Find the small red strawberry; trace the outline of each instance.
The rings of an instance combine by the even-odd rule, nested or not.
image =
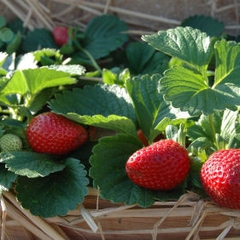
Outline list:
[[[128,176],[132,181],[140,186],[150,189],[155,190],[170,190],[174,188],[180,184],[186,177],[189,171],[190,167],[190,159],[187,150],[181,145],[173,140],[169,139],[165,139],[154,143],[135,152],[128,160],[126,164],[126,171]]]
[[[201,169],[200,176],[203,187],[206,192],[211,198],[214,202],[220,206],[230,208],[236,209],[240,209],[240,149],[227,149],[225,150],[220,150],[213,153],[203,165]]]
[[[36,116],[31,120],[27,128],[26,133],[29,144],[34,151],[42,153],[56,154],[59,155],[65,154],[75,149],[83,144],[87,141],[88,135],[86,129],[82,126],[60,115],[56,114],[52,112],[48,112]]]
[[[56,26],[55,28],[54,26],[53,32],[53,36],[56,43],[59,47],[60,47],[67,43],[69,39],[68,30],[68,28],[63,26]]]

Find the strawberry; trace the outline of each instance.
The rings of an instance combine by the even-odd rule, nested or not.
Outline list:
[[[67,43],[69,39],[68,30],[68,28],[63,26],[56,26],[55,28],[54,26],[53,32],[53,36],[56,43],[59,47],[60,47]]]
[[[174,188],[180,184],[186,177],[189,171],[190,167],[190,159],[187,150],[181,145],[173,140],[169,139],[165,139],[154,143],[135,152],[128,160],[126,164],[126,171],[128,176],[132,181],[140,186],[150,189],[155,190],[170,190]]]
[[[75,149],[83,144],[87,141],[88,135],[86,129],[82,126],[60,115],[56,114],[52,112],[48,112],[35,116],[30,122],[27,128],[26,133],[29,144],[34,151],[42,153],[56,154],[59,155],[65,154]]]
[[[213,153],[203,165],[200,172],[200,177],[203,187],[205,191],[215,203],[219,205],[219,206],[236,209],[240,209],[240,149],[226,149],[224,150],[219,150]]]
[[[23,145],[21,138],[14,134],[8,133],[9,134],[4,134],[0,139],[0,145],[1,151],[5,152],[10,151],[18,151],[22,149],[22,145]]]

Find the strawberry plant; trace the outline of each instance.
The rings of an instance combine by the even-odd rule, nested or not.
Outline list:
[[[239,69],[238,65],[240,48],[238,43],[221,39],[212,38],[205,33],[191,27],[179,27],[165,31],[160,31],[156,34],[143,36],[142,39],[155,49],[167,55],[171,58],[168,69],[164,72],[135,76],[127,79],[119,85],[115,81],[115,84],[99,84],[69,91],[64,91],[54,99],[50,101],[50,107],[53,111],[63,114],[73,120],[80,123],[113,130],[117,134],[101,138],[94,148],[90,160],[91,165],[90,175],[93,179],[93,186],[99,188],[102,198],[109,199],[113,202],[123,202],[127,204],[138,204],[144,207],[148,207],[156,200],[176,199],[187,190],[196,191],[205,195],[200,179],[200,170],[202,165],[212,153],[220,149],[239,147],[239,122],[238,113],[239,99],[238,95],[239,89],[238,79]],[[138,129],[141,129],[149,144],[153,143],[157,136],[161,135],[175,140],[187,148],[191,161],[191,167],[188,175],[182,183],[170,191],[154,191],[135,184],[128,176],[125,169],[126,162],[133,153],[144,147],[138,136]],[[63,100],[69,107],[65,109],[61,104]],[[99,103],[96,99],[103,99]],[[77,101],[78,97],[82,101]]]
[[[104,15],[91,21],[84,32],[74,28],[72,38],[58,50],[49,31],[37,29],[27,34],[22,47],[23,52],[27,50],[32,52],[20,55],[0,53],[0,113],[1,117],[0,136],[11,134],[17,135],[22,141],[22,150],[4,151],[0,152],[0,192],[13,191],[18,201],[33,214],[45,217],[64,215],[83,201],[88,192],[88,185],[100,189],[101,197],[116,203],[135,204],[144,207],[149,207],[156,201],[165,201],[169,199],[177,199],[187,191],[195,191],[205,197],[207,192],[203,186],[200,174],[202,166],[214,152],[224,149],[240,147],[239,108],[240,103],[238,78],[240,71],[240,44],[220,37],[212,37],[199,29],[188,26],[181,26],[149,35],[144,35],[141,42],[127,42],[129,36],[124,33],[127,29],[125,23],[113,16]],[[168,180],[177,179],[177,183],[168,188],[149,188],[132,179],[128,171],[128,160],[137,152],[145,152],[158,146],[162,142],[175,142],[172,152],[166,152],[167,156],[174,155],[176,149],[181,149],[180,160],[175,159],[177,167],[181,159],[187,160],[188,164],[184,169],[184,174],[180,179],[176,169],[169,173]],[[52,132],[51,141],[47,138],[37,143],[36,131],[31,129],[32,122],[40,116],[46,116],[45,112],[66,120],[83,131],[84,141],[65,151],[40,151],[38,147],[51,149],[60,137],[56,137],[62,126],[51,127]],[[39,35],[46,40],[47,48],[37,50],[27,42],[32,42]],[[39,125],[40,130],[37,135],[51,132],[45,121]],[[108,67],[101,68],[101,60],[110,56],[114,59]],[[93,136],[98,129],[104,130],[108,133],[98,139]],[[61,146],[73,140],[68,137],[61,138]],[[120,50],[125,42],[125,52]],[[120,66],[113,66],[115,60]],[[90,135],[86,142],[87,131]],[[152,161],[151,168],[156,164]],[[146,168],[150,167],[145,163]]]
[[[32,142],[39,140],[39,136],[34,136],[35,132],[31,129],[30,138],[29,135],[30,130],[26,131],[30,123],[36,119],[39,114],[49,108],[46,103],[57,93],[68,86],[74,86],[77,82],[77,76],[83,75],[85,71],[84,67],[77,65],[55,65],[38,67],[38,58],[49,51],[45,50],[41,54],[38,51],[22,55],[20,59],[16,59],[3,53],[1,55],[1,90],[0,94],[1,112],[0,110],[1,118],[0,132],[1,138],[0,143],[1,147],[0,160],[0,189],[1,193],[6,190],[11,189],[14,182],[15,192],[19,201],[34,214],[46,217],[66,214],[69,209],[75,209],[78,203],[84,200],[84,196],[88,193],[87,186],[89,181],[86,176],[86,169],[80,160],[69,155],[63,156],[58,156],[57,154],[41,153],[36,152],[31,149]],[[75,131],[80,129],[84,136],[84,141],[86,140],[87,134],[84,128],[64,118],[61,127],[66,127],[65,129],[70,135],[69,127]],[[37,127],[42,127],[41,132],[46,134],[46,121]],[[53,148],[53,143],[49,146],[51,139],[45,142],[43,147]],[[69,202],[69,192],[75,193]],[[45,194],[50,194],[48,199],[45,199]],[[47,130],[49,134],[54,126]],[[67,151],[73,151],[72,145]],[[75,147],[80,146],[79,142],[77,142]],[[57,136],[52,136],[58,141]],[[70,141],[69,136],[65,141]],[[21,138],[21,149],[19,140]],[[53,50],[49,50],[51,54]],[[64,117],[59,116],[59,119]]]

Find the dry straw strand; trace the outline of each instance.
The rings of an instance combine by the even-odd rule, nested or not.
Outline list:
[[[14,219],[18,221],[27,229],[31,231],[33,230],[31,229],[35,229],[34,232],[36,236],[41,236],[42,234],[46,235],[41,238],[45,240],[49,239],[68,240],[67,236],[63,236],[49,225],[46,221],[39,217],[33,215],[28,211],[23,209],[20,205],[16,200],[15,196],[12,193],[8,192],[4,192],[3,195],[5,197],[11,202],[9,204],[8,202],[7,213]],[[18,218],[15,218],[14,211],[19,211]],[[15,206],[15,208],[12,207]],[[31,225],[31,227],[28,226]],[[9,212],[10,209],[10,214]]]
[[[217,240],[223,240],[227,235],[230,230],[234,225],[234,219],[232,218],[230,218],[229,222],[225,223],[229,226],[226,226],[226,227],[216,239]]]
[[[80,208],[80,212],[82,216],[87,223],[91,229],[92,231],[96,233],[98,229],[98,225],[95,222],[92,217],[82,204],[81,204]]]
[[[153,232],[152,235],[152,239],[155,240],[157,239],[157,230],[160,226],[166,219],[171,213],[172,212],[189,197],[189,193],[185,193],[187,194],[182,195],[173,207],[169,209],[169,210],[165,215],[165,216],[160,219],[154,226]]]
[[[6,227],[5,229],[6,225],[6,217],[7,213],[6,210],[6,206],[3,198],[2,195],[0,200],[1,202],[1,210],[2,214],[1,223],[1,240],[4,240],[5,231]]]
[[[160,29],[179,25],[183,19],[183,16],[175,14],[168,16],[164,13],[166,16],[156,14],[149,14],[143,9],[139,11],[139,9],[134,10],[128,9],[128,4],[123,1],[120,2],[111,0],[94,1],[74,0],[70,1],[62,0],[28,0],[16,1],[0,0],[2,4],[6,5],[15,15],[22,19],[26,26],[31,30],[37,27],[44,27],[52,31],[54,25],[58,24],[70,26],[77,24],[83,27],[86,27],[88,21],[92,18],[106,13],[120,15],[130,27],[129,33],[139,35],[149,31],[150,33],[158,31]],[[237,35],[240,28],[239,19],[240,4],[238,0],[231,0],[233,2],[216,0],[210,0],[202,3],[206,5],[206,9],[209,9],[209,14],[213,17],[218,18],[222,16],[225,21],[225,30],[233,32],[234,30]],[[196,11],[193,6],[189,5],[189,16],[192,15],[191,11]],[[58,5],[62,5],[62,9],[51,7],[54,3]],[[80,12],[70,18],[67,16],[71,16],[72,12],[76,12],[78,8]],[[226,21],[225,16],[229,16],[227,20]],[[142,33],[141,31],[141,29],[145,28]],[[194,14],[202,14],[197,12]],[[175,19],[171,17],[175,15]],[[26,21],[26,14],[28,18]]]

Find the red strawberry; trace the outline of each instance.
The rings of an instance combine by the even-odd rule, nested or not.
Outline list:
[[[68,28],[63,26],[56,26],[55,28],[54,26],[53,32],[53,36],[56,43],[59,47],[60,47],[67,43],[69,39],[68,32]]]
[[[182,182],[186,177],[189,171],[190,167],[190,159],[187,150],[182,146],[178,143],[172,140],[168,139],[164,139],[154,143],[135,152],[128,160],[126,164],[126,170],[127,174],[132,181],[140,186],[150,189],[155,190],[170,190],[174,188]]]
[[[86,129],[82,126],[60,115],[51,112],[47,112],[36,116],[31,120],[27,128],[26,133],[29,144],[34,151],[42,153],[56,154],[59,155],[65,154],[75,149],[85,143],[88,137]]]
[[[214,202],[220,206],[236,209],[240,209],[240,149],[228,149],[226,150],[221,150],[217,151],[210,156],[208,160],[204,163],[201,169],[200,176],[203,187],[206,192],[211,198]]]

